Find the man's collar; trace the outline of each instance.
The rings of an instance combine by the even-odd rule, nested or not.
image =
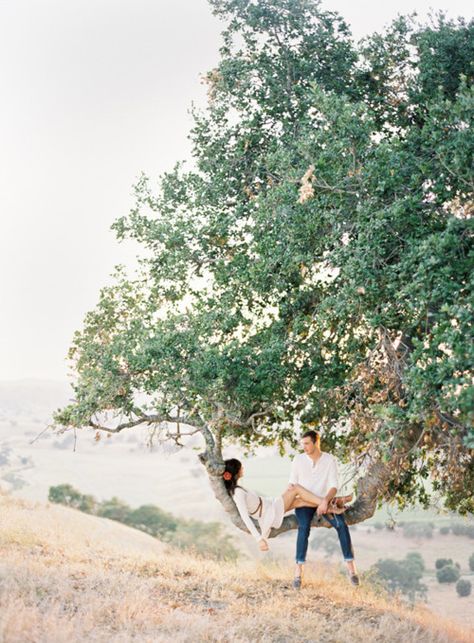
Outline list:
[[[324,453],[325,452],[320,451],[320,453],[319,457],[315,462],[311,456],[304,452],[303,453],[302,455],[306,456],[312,463],[317,462],[320,460]]]

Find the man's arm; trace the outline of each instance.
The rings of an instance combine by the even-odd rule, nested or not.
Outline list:
[[[339,483],[336,458],[332,457],[329,467],[328,482],[329,489],[327,493],[324,498],[324,501],[318,506],[317,510],[317,514],[320,516],[328,512],[328,507],[330,503],[336,495]]]
[[[326,513],[327,513],[329,505],[332,500],[335,496],[337,492],[337,488],[335,487],[331,487],[328,492],[324,498],[323,502],[319,504],[317,508],[317,512],[318,516],[320,516]]]

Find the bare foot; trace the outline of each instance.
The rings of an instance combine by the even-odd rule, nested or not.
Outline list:
[[[349,494],[351,495],[348,495],[337,497],[333,499],[333,503],[338,507],[344,507],[347,503],[351,502],[353,498],[353,494]]]
[[[336,503],[333,500],[333,502],[329,504],[327,513],[340,514],[344,513],[348,508],[348,506],[346,505],[340,505]]]
[[[268,543],[263,539],[262,538],[259,542],[259,549],[262,551],[268,551],[269,549]]]

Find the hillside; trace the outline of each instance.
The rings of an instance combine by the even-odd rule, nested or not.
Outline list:
[[[410,611],[373,593],[367,588],[354,589],[328,567],[324,577],[308,574],[304,590],[297,594],[291,589],[288,570],[273,562],[234,564],[213,563],[175,552],[147,535],[116,523],[57,506],[22,501],[5,494],[0,494],[0,550],[0,640],[6,643],[18,642],[129,641],[256,641],[392,642],[409,641],[426,642],[469,641],[469,635],[451,622],[435,619],[431,613],[418,609]]]
[[[81,491],[103,499],[117,496],[132,507],[148,504],[156,505],[180,518],[217,521],[224,526],[238,548],[253,560],[261,557],[253,539],[233,526],[221,506],[215,499],[196,451],[192,447],[180,450],[168,445],[156,445],[152,450],[148,446],[148,429],[141,428],[95,442],[92,430],[77,431],[77,445],[72,432],[59,435],[49,431],[36,438],[47,424],[50,412],[70,397],[67,384],[34,380],[0,383],[0,487],[23,499],[45,502],[50,486],[68,482]],[[402,559],[410,552],[420,552],[426,564],[426,572],[421,581],[428,586],[428,606],[435,614],[455,621],[464,627],[474,628],[474,595],[460,599],[453,585],[442,585],[436,581],[435,562],[439,557],[452,558],[461,565],[463,578],[474,580],[467,561],[474,552],[474,541],[466,536],[440,535],[439,528],[464,519],[456,515],[416,509],[402,512],[388,506],[376,513],[373,519],[351,530],[359,569],[364,573],[380,558]],[[247,458],[232,447],[226,451],[226,457],[244,458],[246,471],[245,484],[263,494],[276,495],[286,486],[291,458],[282,457],[271,448],[259,449],[258,456]],[[437,525],[432,539],[405,538],[401,525],[392,530],[373,528],[376,523],[390,522],[392,518],[401,521],[433,522]],[[265,557],[282,565],[281,578],[291,569],[295,546],[296,531],[279,537],[271,545],[272,553]],[[307,565],[316,569],[329,562],[334,565],[340,562],[339,548],[329,557],[323,546],[316,549],[310,548]],[[322,538],[321,530],[315,530],[310,539],[317,544]]]

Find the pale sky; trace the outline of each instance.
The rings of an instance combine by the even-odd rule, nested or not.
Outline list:
[[[221,25],[213,16],[206,0],[0,0],[0,299],[0,380],[31,378],[65,380],[68,375],[66,356],[74,331],[80,328],[85,313],[96,305],[99,289],[106,284],[115,264],[131,264],[138,248],[117,243],[109,225],[132,206],[132,185],[142,171],[154,178],[190,154],[187,136],[191,123],[188,112],[192,101],[202,105],[206,94],[199,76],[217,64]],[[340,12],[352,27],[355,38],[381,29],[398,14],[415,10],[421,15],[448,6],[448,1],[400,0],[396,3],[323,0],[322,7]],[[449,0],[448,16],[472,17],[471,3],[466,0]]]

